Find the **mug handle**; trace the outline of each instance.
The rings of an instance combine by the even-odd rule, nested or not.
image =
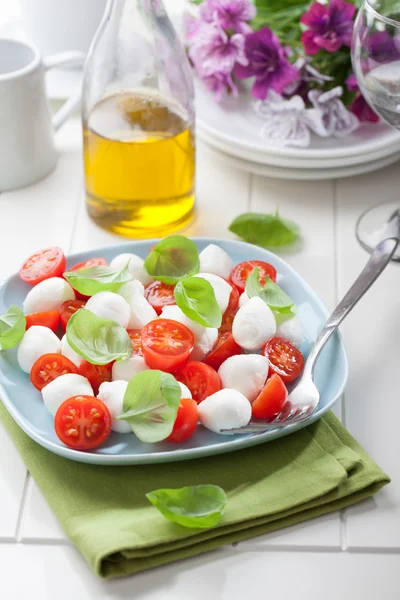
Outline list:
[[[86,57],[83,52],[75,51],[70,51],[66,52],[61,52],[44,59],[43,63],[45,72],[52,68],[67,64],[78,67],[83,65]],[[53,117],[52,121],[54,129],[57,131],[70,115],[79,105],[81,101],[82,91],[80,86],[78,90],[73,93]]]

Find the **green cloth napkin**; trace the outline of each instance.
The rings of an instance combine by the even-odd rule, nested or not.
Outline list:
[[[18,427],[0,401],[0,417],[34,478],[66,533],[100,577],[124,576],[257,536],[349,506],[375,493],[390,480],[350,435],[332,413],[309,427],[286,437],[250,448],[218,456],[175,463],[143,466],[98,466],[74,462],[55,455],[36,444]],[[160,488],[175,488],[199,484],[217,484],[228,494],[228,503],[220,525],[210,530],[189,530],[168,521],[144,498],[147,492]]]

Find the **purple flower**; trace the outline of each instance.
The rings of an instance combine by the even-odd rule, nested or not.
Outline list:
[[[351,112],[358,118],[360,122],[368,122],[375,123],[380,120],[379,116],[376,114],[366,101],[359,89],[356,77],[353,73],[346,80],[346,85],[349,92],[357,92],[352,103],[348,107],[350,112]]]
[[[230,74],[235,64],[246,65],[247,61],[244,50],[245,42],[245,37],[241,34],[235,34],[230,37],[227,34],[217,23],[204,24],[196,31],[196,35],[191,41],[191,45],[189,51],[189,55],[195,66],[199,74],[202,78],[217,74]]]
[[[343,91],[341,87],[338,86],[328,91],[324,92],[314,89],[308,93],[308,98],[315,109],[319,110],[322,114],[322,118],[325,129],[328,136],[343,137],[348,135],[358,128],[359,122],[355,115],[348,111],[340,99]]]
[[[271,89],[281,95],[287,86],[299,77],[299,72],[295,67],[290,64],[278,39],[267,26],[258,31],[247,35],[245,39],[245,51],[248,62],[247,65],[240,64],[235,66],[234,74],[240,79],[244,79],[255,76],[255,82],[252,88],[252,95],[257,98],[264,100]]]
[[[257,10],[251,0],[205,0],[200,7],[200,17],[203,21],[211,23],[217,21],[223,29],[241,33],[246,33],[252,30],[246,23],[254,18],[257,14]]]
[[[394,40],[387,31],[378,31],[369,36],[367,44],[369,58],[379,63],[389,62],[399,58],[398,51]]]
[[[214,74],[203,78],[203,80],[208,89],[214,93],[218,102],[222,99],[223,94],[226,93],[231,94],[236,97],[238,94],[238,90],[232,78],[231,74],[221,73],[214,73]]]
[[[300,21],[309,28],[303,33],[301,39],[305,49],[306,54],[311,55],[318,53],[322,48],[330,52],[335,52],[343,45],[350,46],[353,28],[353,17],[356,9],[354,4],[349,3],[342,0],[331,0],[328,5],[323,5],[318,2],[314,2],[308,11],[302,15]]]
[[[316,83],[323,86],[327,81],[332,81],[333,77],[321,74],[319,71],[310,64],[311,59],[307,57],[299,57],[295,62],[293,66],[299,70],[299,78],[287,86],[284,91],[284,95],[289,97],[295,94],[299,95],[304,99],[306,99],[310,87],[309,83]]]

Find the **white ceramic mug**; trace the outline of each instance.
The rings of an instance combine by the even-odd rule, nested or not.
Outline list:
[[[61,51],[78,50],[86,54],[96,31],[99,26],[108,0],[21,0],[22,14],[27,30],[33,41],[37,45],[44,56]]]
[[[46,70],[64,64],[83,64],[84,56],[81,52],[68,52],[55,55],[43,61],[39,52],[35,47],[15,40],[0,38],[0,191],[15,189],[29,185],[44,177],[53,169],[57,161],[57,154],[54,143],[54,131],[60,127],[80,102],[81,90],[76,91],[52,118],[45,88],[44,74]]]

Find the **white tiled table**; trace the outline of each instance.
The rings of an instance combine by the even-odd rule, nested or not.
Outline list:
[[[250,596],[256,600],[297,598],[311,600],[398,600],[400,596],[400,406],[398,376],[400,349],[400,269],[392,264],[347,321],[344,332],[350,364],[350,377],[343,403],[336,408],[348,429],[394,480],[375,499],[353,508],[260,538],[122,580],[105,582],[94,576],[79,554],[65,538],[40,492],[30,477],[6,433],[0,425],[0,598],[6,600],[71,600],[111,599],[170,600],[238,600]],[[298,222],[305,234],[301,250],[285,253],[286,260],[306,278],[331,309],[360,271],[367,257],[354,238],[355,221],[362,210],[380,201],[399,200],[400,176],[398,165],[365,176],[326,182],[289,182],[256,177],[229,167],[223,158],[200,143],[198,153],[198,217],[189,234],[232,237],[226,228],[235,216],[247,210],[272,211],[278,202],[282,214]],[[80,125],[78,119],[71,119],[57,136],[60,158],[57,168],[47,179],[27,189],[0,195],[1,236],[0,279],[15,271],[25,257],[38,248],[56,244],[71,252],[117,243],[121,240],[95,227],[85,214],[82,181]]]

